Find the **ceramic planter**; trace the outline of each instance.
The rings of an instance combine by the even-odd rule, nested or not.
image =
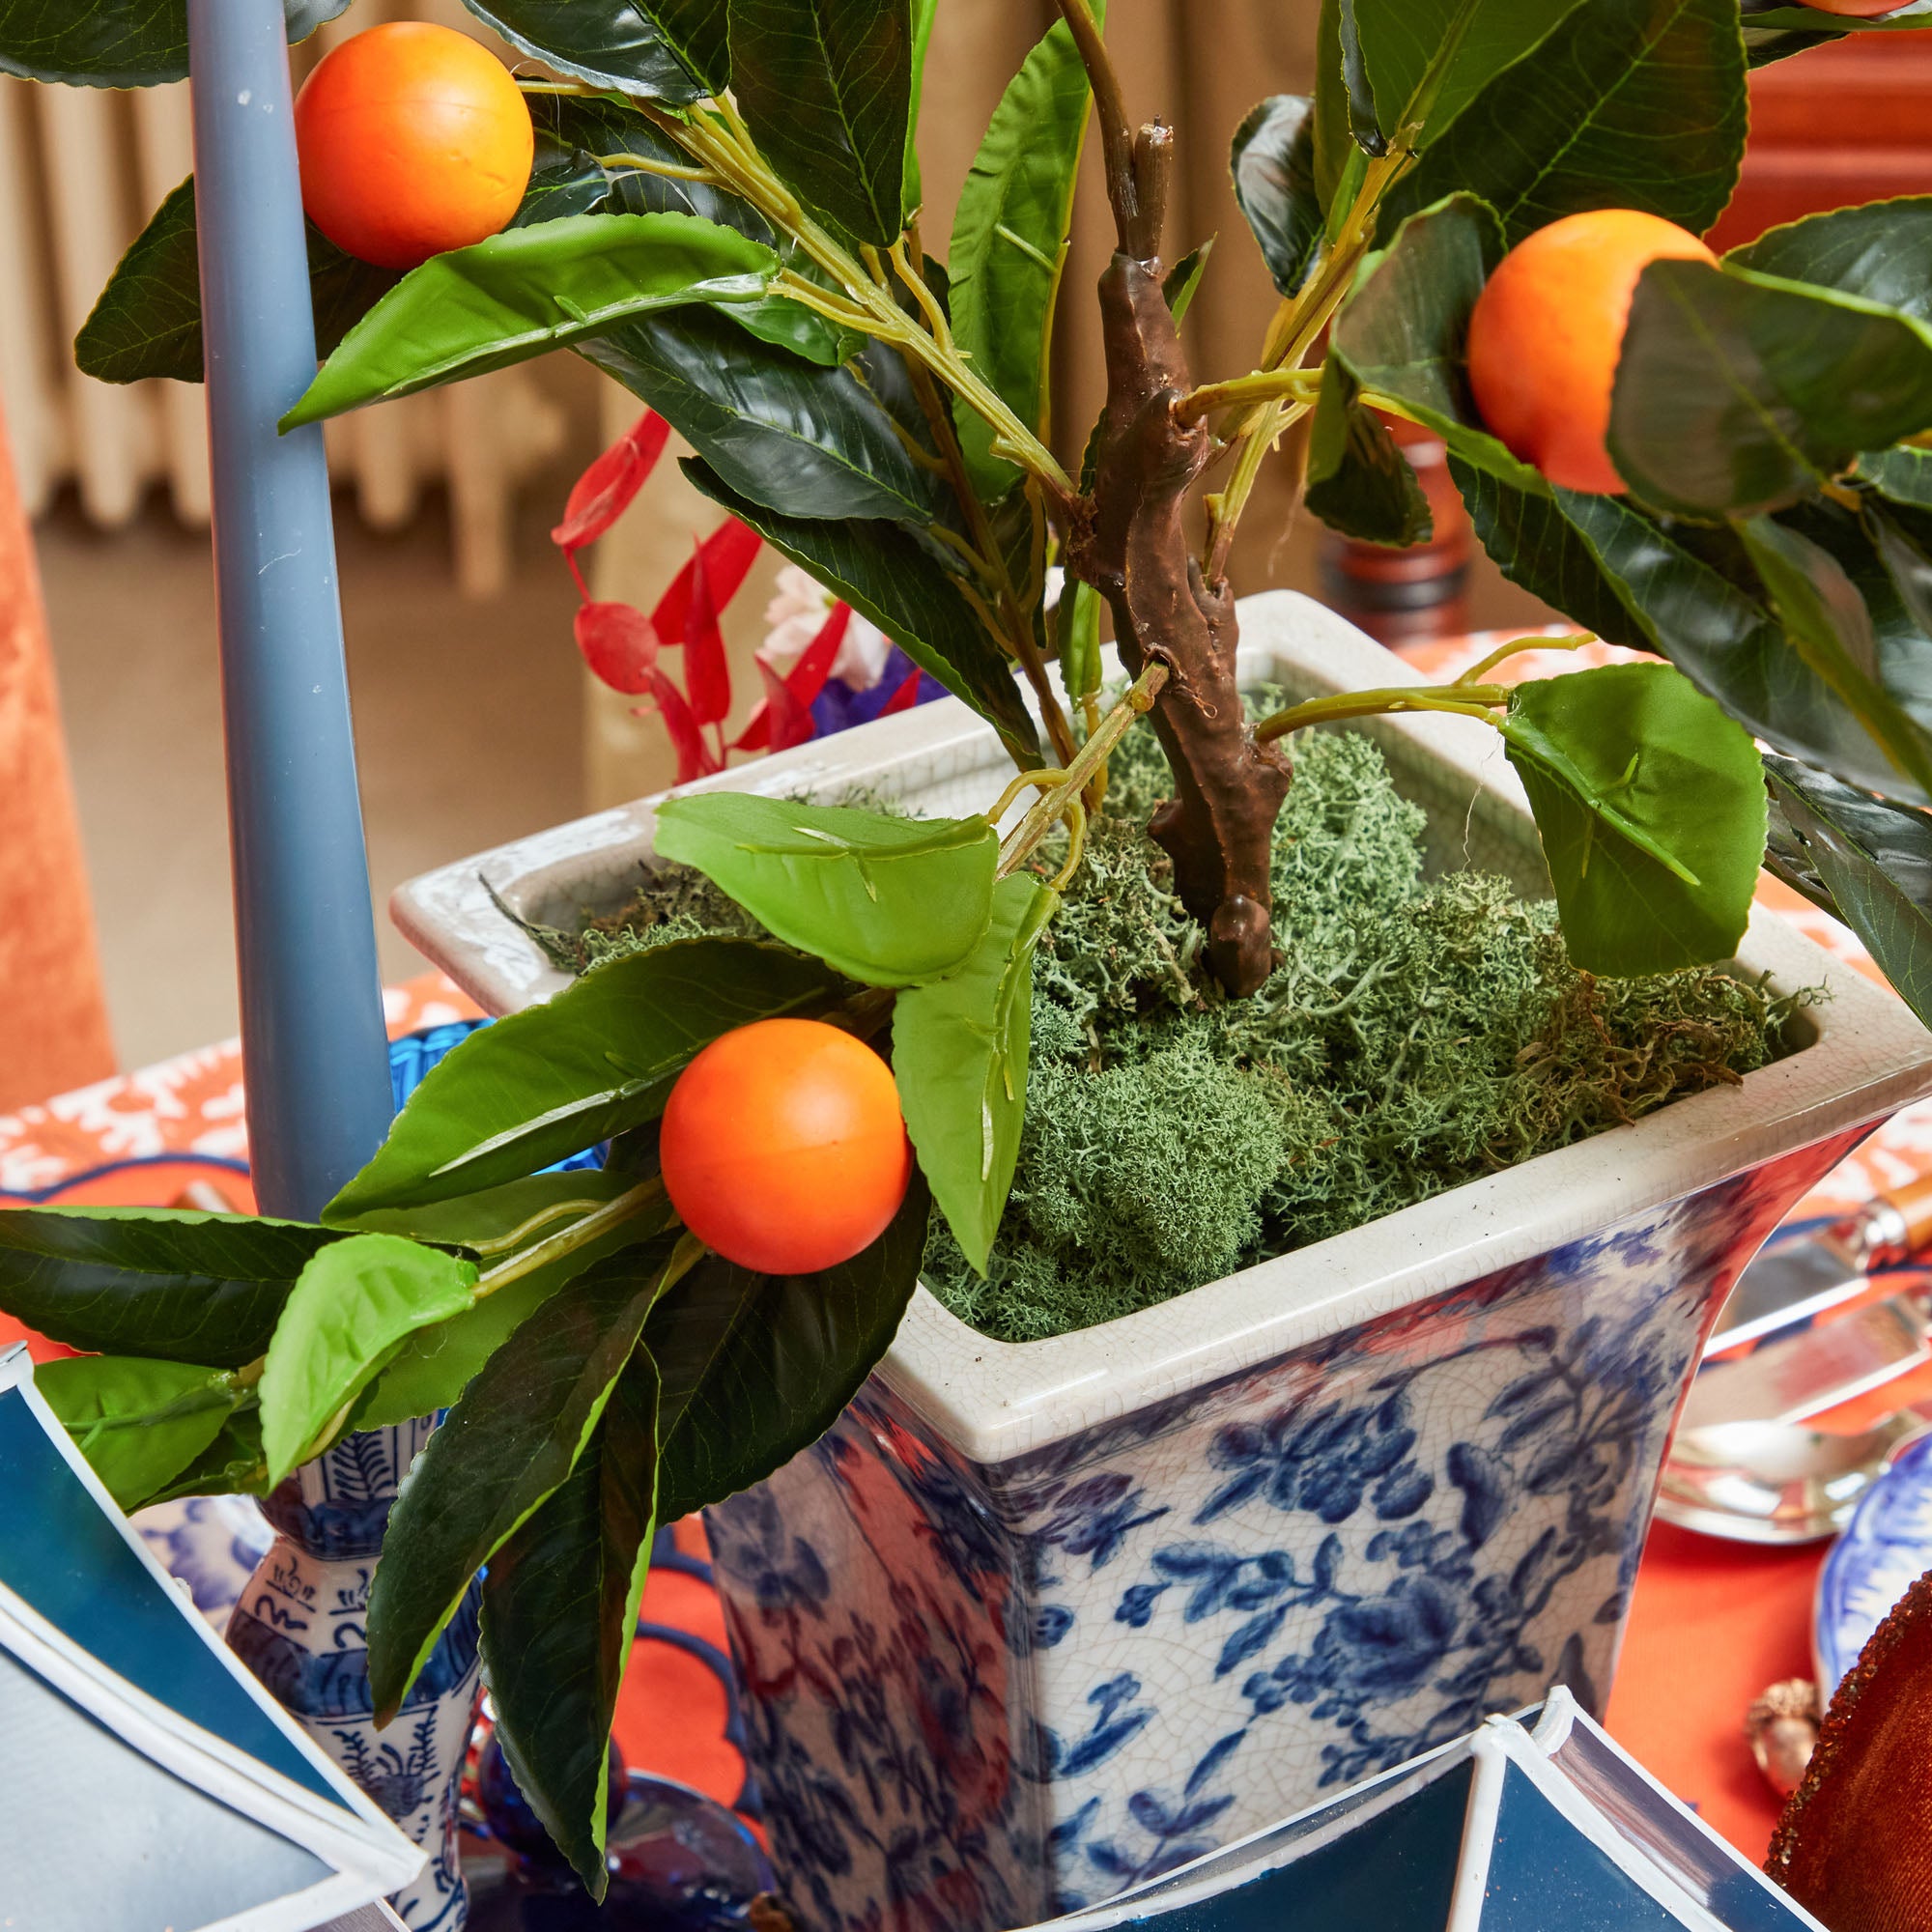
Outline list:
[[[1897,1002],[1761,912],[1741,947],[1739,968],[1784,989],[1828,982],[1797,1051],[1744,1080],[1098,1328],[1023,1347],[987,1341],[921,1290],[886,1360],[833,1433],[764,1485],[711,1513],[711,1530],[776,1856],[787,1891],[815,1932],[914,1924],[994,1932],[1105,1898],[1568,1683],[1587,1709],[1607,1692],[1665,1441],[1709,1326],[1734,1277],[1779,1217],[1880,1119],[1932,1090],[1932,1039]],[[487,899],[480,872],[525,916],[558,922],[627,896],[650,850],[650,801],[528,839],[404,887],[394,908],[405,932],[492,1009],[515,1008],[562,983]],[[1009,774],[991,732],[949,701],[705,781],[834,800],[862,783],[940,814],[984,807]],[[1430,811],[1433,865],[1476,864],[1548,891],[1533,825],[1493,733],[1477,722],[1434,715],[1371,723],[1403,789]],[[1408,668],[1307,599],[1277,593],[1243,605],[1243,666],[1297,696],[1414,681]]]

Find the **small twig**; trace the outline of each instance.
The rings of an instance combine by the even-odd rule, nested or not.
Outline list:
[[[1259,370],[1244,376],[1198,386],[1174,404],[1174,412],[1182,422],[1192,421],[1224,408],[1278,400],[1309,400],[1318,391],[1321,378],[1321,369]]]
[[[1066,777],[1063,768],[1040,768],[1020,773],[1009,784],[984,815],[990,823],[997,824],[1024,789],[1032,785],[1045,793]]]
[[[661,1176],[654,1175],[554,1235],[539,1241],[481,1274],[475,1287],[479,1301],[515,1279],[519,1279],[594,1240],[663,1198],[664,1184]]]
[[[1480,683],[1485,674],[1513,656],[1539,651],[1570,651],[1600,640],[1593,632],[1576,635],[1549,637],[1525,637],[1507,641],[1465,670],[1445,689],[1453,691]]]
[[[1051,891],[1063,892],[1077,870],[1084,849],[1088,815],[1083,802],[1077,794],[1069,799],[1066,809],[1066,820],[1069,831],[1069,851],[1065,865],[1051,882]]]
[[[1121,700],[1109,711],[1065,769],[1064,775],[1049,793],[1033,807],[1002,845],[997,875],[1009,876],[1037,847],[1057,821],[1066,813],[1069,800],[1076,800],[1128,728],[1150,711],[1168,679],[1168,666],[1158,659],[1150,661]]]
[[[1085,0],[1057,0],[1088,74],[1101,135],[1106,183],[1121,252],[1132,254],[1139,209],[1134,161],[1134,137],[1121,84],[1100,32]]]
[[[611,169],[622,167],[669,179],[704,184],[716,184],[717,178],[707,167],[666,162],[654,157],[624,152],[609,156],[593,155],[590,158],[603,168]]]
[[[1472,716],[1493,724],[1492,707],[1507,703],[1510,694],[1506,687],[1470,685],[1439,688],[1424,687],[1381,689],[1340,694],[1309,700],[1271,715],[1256,725],[1255,735],[1259,741],[1269,742],[1309,725],[1369,716],[1427,710]]]

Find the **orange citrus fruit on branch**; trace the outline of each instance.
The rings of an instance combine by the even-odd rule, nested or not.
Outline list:
[[[348,254],[387,269],[412,269],[436,254],[472,244],[499,231],[515,213],[528,183],[534,149],[533,127],[523,95],[501,61],[465,34],[435,24],[397,22],[372,28],[344,41],[317,65],[297,98],[294,114],[305,213],[322,232]]]
[[[1475,401],[1488,428],[1516,455],[1559,486],[1581,492],[1615,494],[1625,489],[1605,447],[1614,378],[1634,290],[1643,269],[1656,259],[1680,258],[1715,263],[1716,256],[1697,237],[1665,219],[1634,210],[1605,209],[1566,216],[1531,233],[1506,255],[1481,293],[1470,318],[1467,341],[1468,375]]]
[[[668,1196],[689,1230],[724,1258],[763,1274],[808,1274],[847,1260],[871,1244],[893,1221],[911,1180],[912,1156],[892,1071],[881,1058],[854,1036],[819,1020],[771,1019],[737,1028],[710,1043],[691,1060],[672,1089],[660,1127],[660,1160]]]

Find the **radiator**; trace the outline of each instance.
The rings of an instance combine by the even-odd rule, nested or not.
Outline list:
[[[72,364],[71,342],[124,250],[160,201],[192,168],[186,84],[128,92],[52,87],[0,77],[0,384],[22,497],[32,516],[71,482],[87,518],[108,527],[130,520],[152,488],[163,488],[177,517],[194,526],[209,520],[205,407],[199,386],[168,382],[111,386],[81,376]],[[394,529],[414,517],[427,488],[447,486],[455,579],[465,593],[486,597],[501,587],[509,569],[512,512],[519,484],[560,450],[566,434],[565,412],[526,370],[513,369],[359,412],[326,426],[331,471],[367,525]],[[418,17],[468,28],[473,24],[455,0],[366,0],[293,52],[297,85],[319,56],[347,34],[386,18]]]

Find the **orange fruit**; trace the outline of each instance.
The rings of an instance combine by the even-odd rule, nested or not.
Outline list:
[[[1648,263],[1668,257],[1715,262],[1716,256],[1697,237],[1665,219],[1634,210],[1605,209],[1566,216],[1531,233],[1506,255],[1481,293],[1469,321],[1467,351],[1469,383],[1486,426],[1516,455],[1560,486],[1581,492],[1615,494],[1625,489],[1605,448],[1614,378],[1635,285]]]
[[[876,1240],[895,1215],[910,1181],[912,1155],[892,1072],[881,1058],[854,1036],[821,1021],[773,1018],[737,1029],[711,1042],[689,1063],[672,1089],[660,1128],[660,1159],[667,1193],[688,1229],[720,1256],[764,1274],[810,1273],[847,1260]]]
[[[534,139],[529,111],[513,78],[498,59],[465,34],[439,25],[397,21],[372,28],[344,41],[319,63],[299,92],[294,111],[304,209],[317,227],[343,251],[383,268],[407,270],[443,251],[472,244],[501,230],[519,207],[532,169]]]

